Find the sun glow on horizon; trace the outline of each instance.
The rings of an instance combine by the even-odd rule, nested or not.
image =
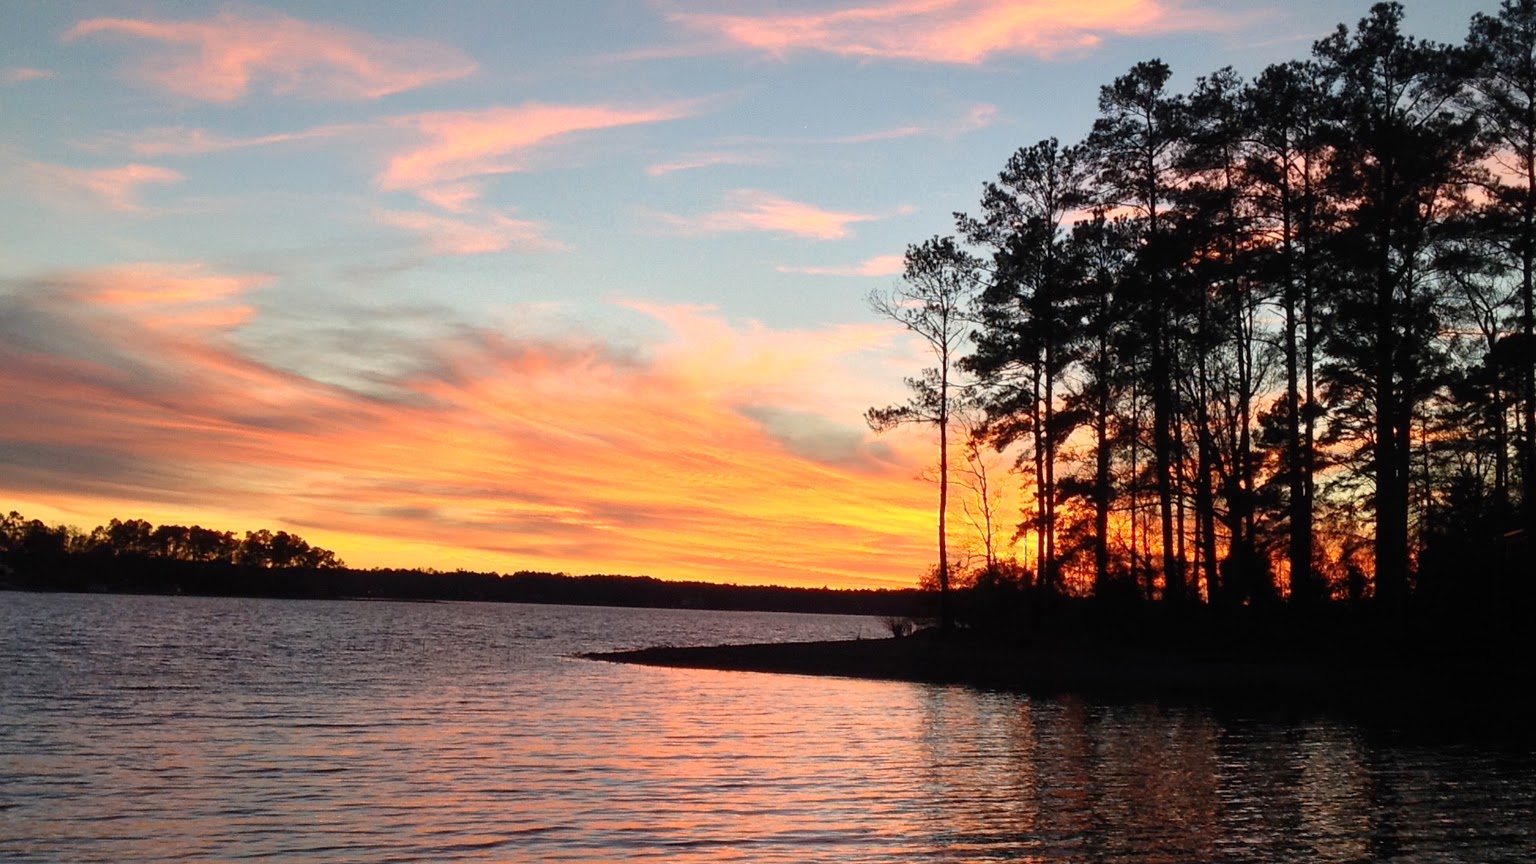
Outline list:
[[[927,489],[912,479],[923,441],[899,436],[877,441],[857,421],[817,409],[859,391],[851,373],[837,368],[900,337],[887,328],[862,325],[796,332],[733,324],[704,309],[627,304],[671,335],[634,353],[577,336],[519,338],[487,328],[394,345],[409,371],[348,384],[326,382],[282,366],[239,342],[249,316],[246,294],[263,280],[181,263],[78,273],[8,296],[6,312],[33,325],[2,348],[4,399],[23,469],[9,484],[13,501],[42,503],[38,490],[60,483],[67,454],[89,452],[102,468],[86,476],[69,471],[74,488],[51,508],[90,521],[143,516],[146,504],[166,521],[218,521],[220,528],[288,527],[333,550],[354,566],[607,572],[714,581],[855,586],[912,584],[926,557]]]

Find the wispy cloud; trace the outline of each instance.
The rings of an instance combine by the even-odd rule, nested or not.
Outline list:
[[[460,183],[449,183],[417,190],[417,195],[424,201],[443,210],[453,213],[467,213],[472,211],[481,193],[479,186],[471,181]]]
[[[852,371],[855,358],[893,343],[891,328],[869,325],[787,331],[724,320],[710,310],[633,304],[630,313],[647,316],[666,333],[642,352],[620,350],[579,336],[523,338],[460,324],[382,346],[365,329],[331,341],[417,358],[384,376],[391,399],[323,381],[244,347],[225,330],[165,327],[152,323],[174,313],[239,320],[248,290],[264,276],[222,275],[201,264],[158,264],[72,274],[0,293],[0,491],[16,505],[36,500],[99,518],[155,512],[208,523],[210,512],[231,514],[231,528],[288,523],[360,566],[434,565],[637,573],[751,583],[908,584],[927,559],[928,495],[910,477],[928,447],[872,440],[857,418],[827,416],[825,406],[867,391]],[[131,274],[132,293],[111,294]]]
[[[839,239],[851,236],[850,225],[885,218],[878,214],[828,210],[812,204],[792,200],[758,190],[742,189],[729,193],[730,208],[690,217],[672,214],[659,214],[662,221],[683,234],[712,234],[742,232],[770,232],[823,240]]]
[[[140,212],[144,210],[137,200],[139,189],[145,185],[178,183],[184,178],[180,173],[164,167],[137,163],[97,169],[78,168],[48,163],[31,163],[28,167],[28,175],[46,202],[77,201],[83,197],[92,203],[120,212]]]
[[[821,143],[850,145],[892,140],[928,135],[944,138],[954,138],[988,127],[995,121],[997,106],[982,103],[967,107],[963,113],[957,117],[923,124],[913,124],[824,139],[812,139],[811,143]]]
[[[355,125],[327,125],[306,130],[242,137],[225,135],[202,128],[190,127],[158,127],[132,132],[111,133],[82,144],[84,148],[94,150],[124,150],[145,158],[200,155],[281,144],[331,138],[363,128]]]
[[[452,217],[417,211],[383,211],[376,216],[383,224],[417,233],[426,239],[431,253],[439,255],[470,255],[497,252],[513,249],[526,252],[543,251],[563,251],[570,247],[548,237],[548,226],[540,222],[515,218],[499,211],[489,211],[482,216]]]
[[[998,112],[997,106],[985,103],[979,103],[969,107],[958,121],[940,130],[940,134],[949,137],[956,137],[989,127],[995,122]]]
[[[1213,11],[1190,12],[1175,0],[1097,0],[1088,4],[1076,0],[888,0],[832,10],[797,13],[735,14],[680,12],[668,16],[675,22],[694,31],[714,34],[737,47],[779,57],[804,50],[854,57],[975,65],[996,55],[1023,54],[1045,58],[1096,46],[1104,35],[1126,35],[1214,29],[1224,26],[1225,17]]]
[[[827,143],[840,144],[861,144],[915,137],[930,131],[919,125],[906,125],[898,127],[884,129],[827,139]]]
[[[26,67],[15,67],[0,70],[0,84],[9,86],[32,81],[49,79],[55,77],[55,73],[51,70]]]
[[[654,176],[662,176],[673,173],[713,167],[740,165],[762,165],[774,161],[773,157],[762,153],[730,152],[705,152],[685,155],[670,161],[652,164],[646,167],[647,174]]]
[[[904,271],[904,257],[900,255],[884,255],[873,257],[855,265],[847,266],[796,266],[780,265],[776,268],[777,272],[823,276],[871,277],[897,275]]]
[[[515,107],[497,107],[480,110],[429,112],[392,118],[389,124],[416,132],[421,141],[393,157],[377,180],[385,191],[421,190],[457,182],[462,193],[462,181],[525,170],[533,148],[572,133],[659,122],[686,116],[696,110],[694,103],[676,103],[644,108],[627,108],[602,105],[561,105],[530,103]]]
[[[188,20],[99,17],[81,21],[64,34],[66,43],[104,35],[153,43],[132,69],[132,75],[150,85],[177,95],[213,102],[233,102],[259,87],[277,93],[315,99],[371,99],[473,74],[477,65],[452,46],[421,39],[379,37],[338,26],[308,22],[271,11],[247,7],[228,7],[211,18]]]

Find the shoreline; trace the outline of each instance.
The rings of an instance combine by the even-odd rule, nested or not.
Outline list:
[[[961,686],[1048,696],[1074,694],[1112,701],[1166,701],[1273,711],[1322,713],[1406,727],[1531,737],[1536,730],[1536,708],[1526,696],[1525,669],[1518,664],[1473,666],[1451,662],[1430,664],[1303,661],[1234,654],[1026,647],[1004,648],[961,640],[947,640],[921,635],[898,638],[686,647],[659,646],[626,651],[585,653],[577,656],[596,661],[664,667],[836,677]]]

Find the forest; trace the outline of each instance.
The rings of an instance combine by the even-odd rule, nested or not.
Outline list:
[[[1022,588],[1047,596],[1109,598],[1203,609],[1284,608],[1292,615],[1346,605],[1396,617],[1424,610],[1499,611],[1502,622],[1530,612],[1536,498],[1536,0],[1505,0],[1497,16],[1475,15],[1463,44],[1436,44],[1405,33],[1403,6],[1381,2],[1353,28],[1341,25],[1302,59],[1270,66],[1249,79],[1223,68],[1176,92],[1166,63],[1143,61],[1100,90],[1097,117],[1086,139],[1066,145],[1053,138],[1018,149],[984,188],[975,212],[955,214],[955,233],[909,246],[901,283],[870,298],[875,312],[906,326],[931,353],[932,365],[908,380],[908,401],[867,413],[872,428],[919,423],[938,437],[938,558],[928,580],[947,599],[956,589]],[[1010,481],[1022,487],[1022,520],[1002,511],[999,488]]]

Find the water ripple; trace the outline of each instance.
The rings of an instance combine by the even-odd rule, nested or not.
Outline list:
[[[1016,860],[1181,862],[1530,861],[1536,857],[1536,758],[1523,749],[1428,744],[1330,721],[1221,716],[1199,709],[1106,704],[894,683],[627,667],[571,660],[574,652],[672,644],[852,637],[875,629],[860,619],[468,604],[315,603],[184,598],[8,595],[0,606],[0,861],[652,861],[855,862]]]

